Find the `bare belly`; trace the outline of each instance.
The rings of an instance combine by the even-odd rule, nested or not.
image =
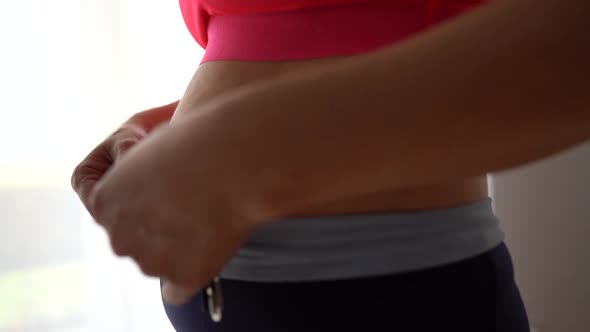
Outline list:
[[[488,196],[486,175],[479,177],[467,178],[444,184],[439,183],[430,185],[387,192],[380,192],[313,207],[300,211],[294,215],[300,216],[311,215],[340,214],[414,210],[451,207],[480,200]],[[265,62],[213,61],[201,65],[192,79],[172,121],[182,121],[183,115],[189,112],[199,112],[199,105],[203,105],[218,98],[223,98],[224,94],[261,81],[313,70],[327,63],[339,61],[348,61],[349,57],[336,58],[289,62]],[[360,111],[359,117],[363,116]]]

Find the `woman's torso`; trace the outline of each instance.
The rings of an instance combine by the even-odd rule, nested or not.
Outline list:
[[[399,211],[425,209],[457,206],[483,199],[488,196],[486,176],[461,179],[440,184],[436,183],[426,186],[376,193],[335,202],[319,206],[310,207],[297,213],[298,216],[311,215],[323,215],[391,211]],[[342,61],[346,61],[349,57],[282,62],[263,62],[213,61],[202,64],[198,69],[190,84],[175,116],[174,121],[182,121],[183,115],[190,112],[199,112],[199,106],[220,97],[224,94],[261,80],[276,78],[293,73],[308,70],[312,71],[327,64]],[[359,109],[359,117],[363,116]]]
[[[276,222],[267,223],[252,232],[247,242],[225,266],[219,275],[225,279],[244,280],[260,282],[283,282],[344,279],[404,272],[453,262],[482,253],[499,244],[504,238],[491,208],[491,202],[487,197],[486,176],[461,179],[447,183],[375,193],[307,208],[293,213]],[[199,106],[240,88],[264,80],[318,68],[330,63],[349,61],[349,57],[334,58],[288,62],[266,62],[210,61],[201,65],[194,76],[180,105],[173,121],[181,121],[184,115],[199,111]],[[359,109],[359,118],[364,115]]]
[[[483,175],[410,188],[387,190],[294,211],[277,222],[270,222],[253,231],[248,240],[221,272],[223,278],[260,281],[324,280],[402,272],[444,264],[480,254],[502,242],[503,234],[487,198],[487,178]],[[191,15],[186,9],[192,1],[200,8],[197,0],[183,0],[185,19],[189,27],[200,26],[200,30],[190,29],[194,37],[207,48],[203,62],[192,79],[172,121],[183,121],[184,115],[200,111],[200,107],[226,94],[262,81],[312,72],[328,65],[349,61],[375,49],[393,44],[483,0],[343,0],[347,4],[272,13],[234,14],[208,17],[198,10]],[[204,25],[195,24],[194,17],[203,19]],[[358,111],[359,120],[364,112]],[[205,39],[203,31],[209,32]]]
[[[318,69],[327,65],[347,61],[368,51],[397,42],[481,3],[487,0],[334,0],[318,1],[298,0],[270,2],[245,2],[229,0],[181,0],[185,22],[199,43],[207,46],[205,62],[200,65],[189,85],[173,120],[182,121],[183,114],[200,111],[199,105],[203,105],[232,91],[257,82]],[[362,196],[319,206],[312,206],[295,214],[299,216],[414,210],[458,206],[487,198],[487,184],[485,175],[413,188],[399,189]],[[264,13],[256,12],[274,6],[293,6],[306,7],[301,10],[286,10],[280,7],[277,12]],[[252,61],[266,58],[274,61]],[[359,110],[359,119],[364,114]]]

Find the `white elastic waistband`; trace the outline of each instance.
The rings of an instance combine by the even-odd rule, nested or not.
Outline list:
[[[414,212],[365,214],[284,219],[264,225],[255,231],[245,245],[225,267],[221,273],[222,278],[268,282],[319,280],[340,279],[406,272],[450,263],[478,255],[489,250],[503,242],[504,236],[493,210],[490,198],[478,202],[458,207]]]

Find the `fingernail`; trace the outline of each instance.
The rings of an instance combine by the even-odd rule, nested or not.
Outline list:
[[[162,292],[164,300],[168,303],[174,305],[181,305],[189,301],[191,295],[189,291],[181,287],[179,287],[169,283],[165,283]]]

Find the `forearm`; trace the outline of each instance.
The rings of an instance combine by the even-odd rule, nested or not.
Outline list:
[[[484,174],[518,166],[556,153],[590,138],[590,99],[586,90],[590,84],[588,39],[584,32],[588,30],[588,5],[582,1],[522,1],[499,1],[399,45],[318,73],[285,80],[244,91],[216,106],[216,111],[186,122],[196,148],[209,149],[220,156],[220,168],[227,168],[227,183],[262,217],[280,216],[314,204],[375,191],[392,190]],[[199,147],[198,140],[207,140],[208,148]]]

